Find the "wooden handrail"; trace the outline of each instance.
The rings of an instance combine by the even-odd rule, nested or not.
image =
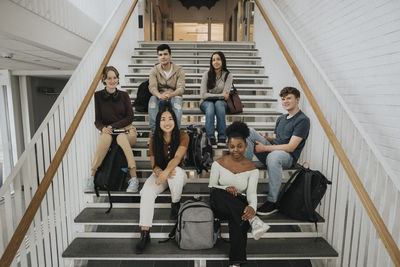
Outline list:
[[[102,71],[109,61],[131,16],[137,4],[138,0],[135,0],[131,7],[114,39],[97,72],[90,86],[88,91],[79,108],[70,126],[46,172],[28,207],[5,250],[0,260],[0,267],[8,267],[12,262],[28,230],[41,203],[64,156],[86,110],[93,96],[102,75]]]
[[[334,133],[328,122],[322,112],[317,102],[299,70],[279,36],[277,32],[262,7],[259,0],[255,0],[255,2],[271,31],[275,39],[283,53],[288,63],[293,71],[303,90],[319,121],[337,155],[351,182],[371,220],[384,245],[390,256],[395,266],[400,266],[400,252],[398,247],[386,226],[383,220],[372,201],[350,161],[345,153],[343,148]]]

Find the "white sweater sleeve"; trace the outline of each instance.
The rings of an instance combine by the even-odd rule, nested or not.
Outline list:
[[[247,202],[248,200],[249,206],[251,206],[256,212],[257,208],[257,188],[259,176],[259,170],[257,169],[253,171],[252,171],[248,180],[248,184],[246,192]]]
[[[209,185],[208,187],[211,188],[216,188],[223,189],[225,190],[227,186],[225,186],[219,185],[220,171],[220,165],[216,162],[214,162],[211,167],[211,169]]]

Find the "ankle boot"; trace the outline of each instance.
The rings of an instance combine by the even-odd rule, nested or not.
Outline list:
[[[145,249],[146,246],[149,242],[150,244],[150,230],[142,230],[141,233],[141,237],[139,241],[136,245],[136,254],[142,254]]]
[[[173,220],[177,220],[178,216],[178,214],[180,207],[180,202],[175,202],[177,203],[171,203],[170,219]]]

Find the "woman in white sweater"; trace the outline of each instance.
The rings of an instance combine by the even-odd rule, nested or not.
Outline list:
[[[222,157],[213,163],[211,170],[209,186],[211,188],[210,197],[210,203],[216,217],[222,220],[228,220],[229,228],[230,243],[229,262],[230,266],[239,266],[246,261],[247,230],[251,227],[251,232],[255,240],[258,240],[270,227],[256,216],[257,202],[257,187],[259,172],[255,165],[243,156],[247,146],[246,139],[249,135],[249,129],[245,123],[239,122],[234,122],[227,128],[228,146],[229,154]]]

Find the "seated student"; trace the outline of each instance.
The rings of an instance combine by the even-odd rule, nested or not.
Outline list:
[[[276,203],[280,189],[282,180],[282,170],[290,168],[296,163],[304,146],[309,133],[310,125],[310,119],[299,109],[300,91],[293,87],[286,87],[281,90],[280,95],[282,102],[282,106],[288,113],[281,116],[277,119],[273,137],[264,137],[253,129],[250,129],[250,135],[247,139],[248,146],[245,153],[246,158],[252,159],[254,153],[259,160],[268,168],[269,186],[269,190],[267,200],[262,206],[257,209],[257,214],[262,215],[269,215],[278,211]]]
[[[253,238],[257,241],[270,227],[256,216],[257,202],[257,185],[259,176],[259,172],[255,165],[243,156],[247,146],[246,139],[249,135],[249,129],[245,123],[239,122],[234,122],[227,128],[228,144],[229,154],[219,159],[212,164],[209,185],[211,188],[210,199],[210,203],[216,217],[222,220],[228,220],[230,241],[229,264],[233,266],[240,266],[240,264],[246,262],[247,231],[251,225]]]
[[[102,77],[102,81],[105,86],[103,90],[96,92],[94,96],[95,108],[95,126],[100,132],[99,138],[91,169],[91,176],[86,180],[85,192],[94,191],[94,175],[105,157],[112,142],[113,129],[121,129],[126,130],[126,133],[117,134],[116,141],[123,151],[127,160],[129,170],[130,178],[127,192],[137,192],[139,183],[136,177],[136,165],[131,146],[136,143],[137,133],[135,128],[132,124],[133,120],[133,111],[129,95],[125,92],[117,89],[119,82],[119,74],[116,68],[112,66],[106,66],[103,70]]]
[[[166,105],[170,105],[177,118],[177,126],[180,130],[180,126],[182,114],[182,108],[183,102],[182,98],[185,88],[185,74],[183,68],[171,62],[171,49],[167,44],[163,44],[157,47],[157,54],[159,63],[157,64],[151,69],[149,77],[149,90],[152,95],[149,101],[148,107],[149,115],[149,124],[153,135],[156,127],[155,123],[157,114],[159,109]]]
[[[150,159],[153,170],[152,174],[146,181],[140,193],[141,197],[140,202],[140,217],[139,224],[141,227],[141,239],[136,246],[136,253],[143,253],[146,246],[150,241],[150,228],[152,224],[156,196],[164,191],[169,187],[171,194],[171,207],[170,218],[176,221],[180,205],[180,201],[183,187],[187,181],[187,173],[182,169],[183,165],[183,159],[186,153],[189,143],[189,137],[185,131],[179,129],[177,125],[177,120],[175,114],[168,105],[159,111],[156,118],[156,126],[154,135],[151,137],[149,145]]]
[[[210,139],[212,146],[217,144],[214,133],[215,133],[215,122],[214,118],[216,115],[217,122],[218,142],[218,146],[226,146],[226,120],[225,116],[227,107],[227,101],[229,97],[229,92],[232,86],[232,75],[228,70],[226,66],[226,60],[224,54],[221,52],[214,52],[210,59],[210,70],[204,73],[201,82],[200,93],[201,97],[200,104],[200,108],[206,116],[205,121],[205,126],[207,134]]]

